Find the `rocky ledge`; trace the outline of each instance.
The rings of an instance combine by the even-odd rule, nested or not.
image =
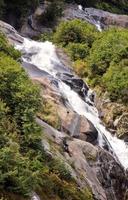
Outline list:
[[[65,20],[80,19],[81,19],[86,21],[92,24],[96,25],[100,25],[102,29],[113,26],[123,27],[127,28],[128,26],[128,17],[127,15],[123,15],[113,14],[112,13],[97,9],[93,8],[89,8],[79,9],[78,5],[74,4],[65,4],[65,7],[63,13],[63,17],[57,21]],[[21,35],[33,38],[32,37],[40,35],[41,33],[48,32],[52,31],[52,29],[47,27],[47,24],[43,23],[42,24],[40,19],[43,19],[47,10],[49,4],[46,0],[45,3],[40,5],[32,15],[28,17],[28,18],[26,21],[23,25],[20,31]]]
[[[92,24],[97,24],[101,25],[101,28],[104,28],[112,26],[124,27],[127,28],[128,26],[128,17],[127,15],[123,15],[113,14],[112,13],[97,9],[93,8],[90,8],[78,9],[78,6],[76,5],[68,4],[64,12],[64,16],[63,19],[67,20],[76,19],[76,18],[84,20]]]
[[[0,20],[0,31],[5,34],[8,39],[9,40],[11,44],[22,43],[23,41],[23,39],[14,28],[10,25]]]

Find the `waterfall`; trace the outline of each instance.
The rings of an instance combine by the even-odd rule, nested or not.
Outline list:
[[[40,200],[40,198],[34,191],[31,198],[31,200]]]
[[[116,136],[111,135],[111,133],[103,126],[98,114],[96,107],[87,103],[73,90],[68,85],[58,78],[57,74],[61,71],[61,73],[65,72],[66,68],[64,68],[56,54],[55,46],[50,42],[38,42],[30,40],[29,40],[25,38],[23,44],[17,46],[16,48],[20,50],[23,54],[22,58],[24,62],[35,65],[37,67],[41,70],[46,71],[58,81],[58,88],[62,96],[67,99],[69,104],[75,112],[86,117],[89,121],[90,120],[98,131],[99,137],[98,136],[99,142],[99,146],[103,147],[104,143],[104,139],[105,137],[112,150],[120,162],[124,167],[125,169],[128,168],[128,147],[123,140],[118,139]]]
[[[78,5],[78,11],[85,16],[85,19],[90,23],[96,26],[97,30],[101,32],[102,32],[102,29],[100,20],[97,19],[97,20],[89,13],[88,12],[88,11],[83,8],[82,5]]]

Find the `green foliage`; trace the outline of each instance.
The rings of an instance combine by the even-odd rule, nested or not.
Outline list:
[[[66,48],[68,53],[71,58],[71,59],[75,61],[75,60],[82,59],[86,58],[89,53],[89,48],[87,44],[73,43],[69,43],[67,47]]]
[[[96,37],[96,28],[93,26],[83,21],[79,20],[73,20],[71,21],[61,22],[59,26],[58,26],[56,31],[53,37],[54,42],[63,46],[64,47],[65,47],[70,43],[83,43],[89,46],[89,47],[91,46],[93,42]]]
[[[0,51],[2,51],[7,54],[14,58],[14,59],[18,59],[21,55],[21,53],[13,48],[11,45],[9,45],[7,40],[4,35],[0,32]]]
[[[89,190],[86,186],[86,189],[80,190],[76,184],[72,182],[69,181],[67,182],[62,179],[60,179],[56,174],[52,174],[51,172],[50,176],[43,178],[48,181],[44,184],[47,184],[49,186],[46,191],[48,195],[48,199],[53,199],[70,200],[93,200],[93,196],[91,190]],[[55,197],[55,193],[58,194],[57,198],[53,198]]]
[[[96,75],[102,76],[106,71],[112,61],[120,60],[126,56],[127,52],[128,44],[127,46],[128,40],[128,31],[124,29],[111,29],[107,31],[106,31],[101,34],[101,37],[94,42],[92,48],[90,52],[89,63],[90,61],[90,69],[92,73],[93,76]]]
[[[89,83],[93,86],[99,85],[103,90],[107,90],[110,96],[113,101],[121,101],[126,104],[128,97],[128,85],[127,81],[128,77],[127,74],[128,74],[127,70],[128,66],[127,62],[128,56],[128,29],[114,28],[110,29],[101,33],[97,34],[94,27],[82,21],[78,20],[73,20],[71,21],[61,23],[56,30],[53,36],[53,41],[65,48],[66,51],[73,61],[76,61],[73,63],[73,67],[76,73],[83,78],[88,77]]]
[[[42,42],[47,41],[51,41],[52,43],[53,39],[53,32],[47,32],[49,33],[44,33],[39,36],[39,40]]]
[[[90,82],[93,86],[98,85],[98,84],[109,92],[110,98],[115,101],[119,101],[120,99],[124,102],[127,102],[128,96],[128,91],[127,93],[128,85],[127,80],[128,78],[127,73],[128,65],[127,61],[128,55],[128,31],[125,29],[120,29],[116,28],[118,29],[111,29],[102,33],[101,34],[100,38],[99,38],[94,42],[90,51],[90,57],[89,55],[88,60],[89,65],[88,67]]]
[[[69,168],[65,166],[63,162],[57,159],[56,158],[53,162],[52,160],[50,167],[52,171],[53,172],[58,175],[59,178],[62,179],[66,180],[67,181],[71,181],[72,179],[70,172],[68,169]]]
[[[113,100],[122,99],[123,102],[127,103],[128,101],[128,59],[124,59],[126,60],[122,60],[119,64],[114,63],[112,64],[111,65],[107,71],[104,75],[103,78],[103,82],[106,87],[106,88],[110,95],[110,98]]]
[[[76,73],[81,77],[84,78],[88,76],[88,65],[86,61],[78,59],[79,60],[76,60],[73,64],[73,68]]]
[[[41,133],[40,128],[36,125],[34,116],[39,106],[39,93],[38,89],[34,86],[28,78],[24,71],[16,61],[15,61],[9,56],[2,52],[0,52],[0,80],[1,78],[0,87],[0,99],[3,101],[0,101],[0,138],[2,139],[0,143],[0,185],[2,189],[6,189],[24,195],[29,195],[32,191],[38,187],[39,183],[38,179],[39,179],[40,170],[42,170],[41,163],[36,170],[34,166],[36,162],[40,162],[38,157],[40,154],[40,139]],[[31,157],[27,154],[32,151]]]

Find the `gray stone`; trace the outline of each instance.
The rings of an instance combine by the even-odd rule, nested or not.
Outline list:
[[[14,28],[10,25],[0,20],[0,31],[6,35],[11,44],[22,43],[23,41],[23,39]]]

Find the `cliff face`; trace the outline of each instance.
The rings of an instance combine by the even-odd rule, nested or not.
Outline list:
[[[62,17],[59,16],[57,17],[59,22],[62,21],[66,20],[79,19],[86,21],[94,25],[100,24],[98,25],[100,25],[102,29],[106,29],[109,27],[120,27],[127,28],[128,26],[128,17],[127,15],[123,15],[113,14],[112,13],[97,9],[93,8],[87,8],[79,9],[77,4],[65,4],[63,8]],[[25,36],[29,37],[33,38],[32,37],[40,35],[41,33],[50,32],[52,31],[57,24],[57,21],[56,23],[54,22],[52,27],[49,26],[46,21],[47,15],[47,11],[49,8],[50,3],[47,3],[47,2],[42,5],[39,6],[31,16],[29,16],[28,20],[26,20],[21,28],[20,33]],[[42,19],[45,19],[43,22]]]
[[[41,70],[34,65],[29,63],[23,62],[22,65],[34,83],[40,86],[41,92],[41,98],[42,106],[37,114],[36,122],[41,126],[44,133],[42,137],[42,145],[47,155],[49,160],[56,157],[60,162],[64,162],[74,180],[75,183],[80,190],[85,189],[85,199],[90,200],[127,200],[128,173],[123,168],[115,155],[115,153],[110,150],[107,144],[104,149],[98,146],[99,139],[98,136],[98,132],[95,127],[87,118],[76,113],[68,103],[67,99],[61,93],[58,89],[56,80],[47,73]],[[120,16],[94,9],[78,10],[77,5],[68,5],[64,12],[65,13],[64,20],[77,18],[89,21],[90,20],[88,16],[91,16],[91,20],[97,20],[101,22],[104,27],[114,25],[126,27],[128,26],[127,21],[127,16]],[[54,64],[54,68],[58,70],[60,74],[58,72],[58,77],[71,87],[76,92],[84,99],[82,88],[87,93],[89,87],[79,78],[74,76],[74,74],[71,69],[67,67],[69,63],[67,61],[65,67],[61,69],[57,62]],[[32,17],[32,24],[27,21],[20,31],[23,35],[32,37],[42,32],[45,28],[38,22],[38,16],[43,16],[45,8],[41,6],[40,10],[36,10]],[[0,20],[0,31],[6,34],[11,44],[23,44],[23,39],[14,28]],[[38,196],[42,200],[50,200],[62,199],[54,194],[50,198],[47,193],[42,192],[41,188],[40,191],[35,191],[38,195],[36,197],[38,200]],[[8,200],[18,200],[22,197],[4,192],[3,193]],[[60,61],[65,64],[64,54]],[[75,197],[71,200],[76,200],[79,198]],[[61,76],[61,72],[66,72]],[[117,123],[121,123],[121,118]],[[83,200],[81,196],[78,200]],[[65,182],[61,182],[60,184],[65,184]],[[29,53],[28,60],[31,56]],[[62,192],[66,193],[67,189]],[[53,191],[57,191],[55,187]],[[68,200],[67,196],[64,200]]]

